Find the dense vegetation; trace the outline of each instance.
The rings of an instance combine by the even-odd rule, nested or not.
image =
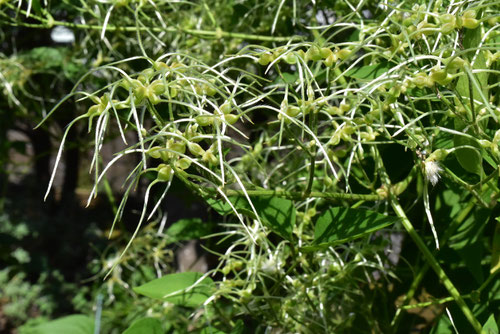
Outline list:
[[[380,1],[224,0],[182,1],[165,0],[19,1],[0,0],[0,85],[2,89],[0,133],[1,239],[0,257],[6,265],[0,272],[0,329],[23,333],[86,333],[405,333],[412,331],[439,333],[498,333],[500,301],[500,222],[499,217],[500,135],[500,1]],[[199,257],[196,268],[185,265],[179,254],[195,239]]]

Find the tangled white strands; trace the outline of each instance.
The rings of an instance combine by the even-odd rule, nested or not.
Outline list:
[[[439,174],[442,170],[442,169],[439,165],[439,163],[433,160],[429,160],[431,161],[426,161],[424,162],[425,168],[425,172],[427,180],[430,181],[433,186],[435,186],[439,180],[440,179],[440,175]]]

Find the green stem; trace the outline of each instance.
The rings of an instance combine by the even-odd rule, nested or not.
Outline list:
[[[345,193],[325,192],[321,192],[313,191],[306,195],[302,192],[281,191],[271,190],[247,190],[246,193],[251,196],[273,196],[286,198],[300,200],[307,198],[323,198],[329,200],[348,200],[357,201],[361,200],[368,201],[378,201],[385,199],[382,196],[374,194],[355,194]],[[225,189],[224,192],[227,196],[243,196],[244,192],[241,190]]]
[[[106,25],[106,31],[115,31],[136,32],[140,31],[163,32],[177,33],[182,32],[206,39],[215,38],[229,38],[260,41],[279,42],[286,42],[296,40],[302,40],[304,37],[296,36],[286,36],[280,37],[260,35],[241,33],[223,31],[219,29],[215,30],[184,29],[179,27],[146,27],[124,26]],[[63,26],[76,29],[99,30],[103,29],[103,25],[98,25],[75,23],[56,20],[51,20],[31,14],[30,17],[42,22],[38,24],[34,23],[16,22],[11,22],[10,25],[15,26],[22,26],[34,28],[51,28],[54,26]],[[21,10],[19,11],[25,14],[25,11]]]
[[[439,264],[431,252],[417,233],[414,228],[397,199],[393,194],[389,194],[390,203],[399,218],[400,218],[403,225],[406,230],[424,256],[430,266],[435,272],[459,307],[474,329],[478,333],[482,333],[482,327],[460,294]]]
[[[400,308],[406,310],[410,309],[419,308],[424,308],[433,305],[437,305],[446,303],[454,300],[453,297],[447,297],[445,298],[440,299],[433,301],[423,302],[414,304],[406,305],[405,305]]]

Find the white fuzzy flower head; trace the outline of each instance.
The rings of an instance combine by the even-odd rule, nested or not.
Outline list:
[[[427,180],[431,182],[434,187],[440,179],[439,171],[440,173],[443,169],[440,167],[438,162],[434,160],[427,160],[424,162],[425,168],[425,172]]]

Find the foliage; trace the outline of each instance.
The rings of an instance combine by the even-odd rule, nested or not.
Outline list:
[[[499,3],[482,1],[403,1],[392,4],[369,1],[254,1],[208,0],[197,2],[124,0],[78,2],[69,0],[55,4],[39,1],[0,2],[5,25],[35,28],[69,27],[75,32],[73,48],[35,48],[26,54],[5,56],[8,76],[1,80],[7,106],[18,111],[37,104],[23,89],[33,77],[18,64],[24,62],[55,74],[63,91],[68,82],[75,83],[49,112],[36,114],[43,130],[73,101],[75,112],[61,134],[61,143],[45,197],[49,196],[66,145],[78,143],[71,134],[86,129],[85,147],[93,146],[91,169],[95,179],[87,200],[89,204],[102,188],[108,189],[106,174],[123,159],[134,156],[135,166],[129,166],[121,203],[116,208],[110,236],[127,215],[127,201],[145,183],[142,211],[128,242],[103,259],[99,276],[107,276],[108,294],[112,297],[115,283],[130,293],[130,299],[120,302],[139,311],[126,315],[130,333],[142,325],[158,332],[158,322],[148,319],[153,313],[167,332],[243,332],[243,326],[250,332],[350,333],[410,331],[414,325],[445,333],[457,328],[464,332],[497,331],[495,314],[499,306],[499,261],[498,186],[500,155],[499,104]],[[213,211],[210,216],[178,221],[164,232],[162,222],[156,235],[151,229],[163,220],[162,203],[174,185],[181,184]],[[193,238],[202,240],[217,262],[205,273],[175,273],[172,253],[179,242]],[[110,161],[103,161],[105,142],[119,136],[124,146]],[[431,307],[439,314],[426,325],[413,311]],[[122,320],[117,307],[109,306],[116,318]],[[161,301],[136,296],[132,291]],[[19,96],[28,96],[26,107]]]

